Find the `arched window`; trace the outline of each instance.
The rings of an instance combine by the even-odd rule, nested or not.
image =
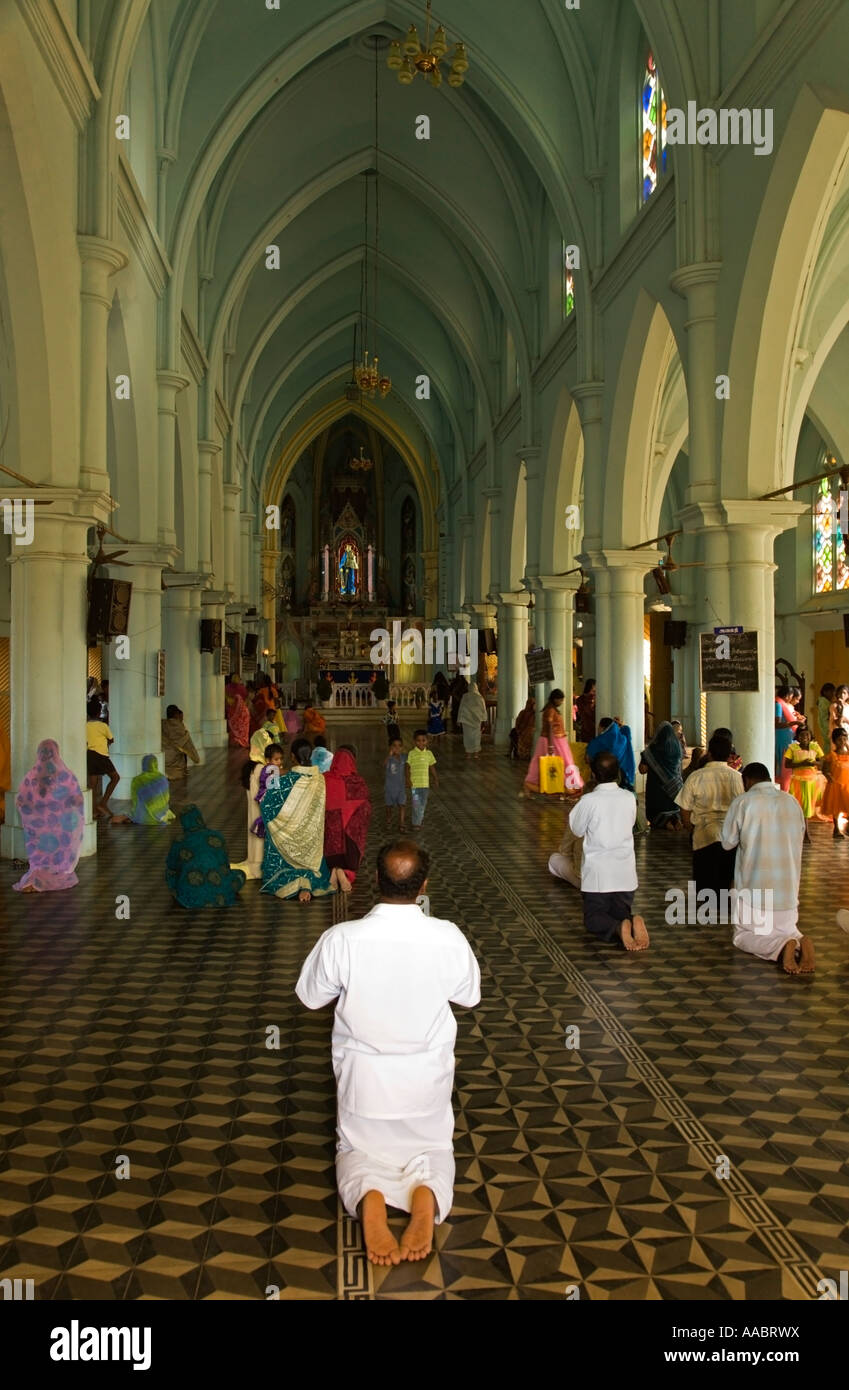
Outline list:
[[[562,245],[562,287],[563,295],[562,299],[564,320],[571,315],[575,307],[575,284],[574,271],[568,264],[567,242],[563,238]]]
[[[846,546],[847,506],[847,494],[840,491],[839,477],[822,479],[819,485],[814,515],[814,593],[819,594],[841,591],[849,588],[849,563]],[[826,461],[829,466],[836,464],[834,458],[829,457]]]
[[[659,178],[666,174],[668,154],[666,146],[666,100],[661,86],[653,53],[649,50],[646,56],[640,100],[641,119],[642,203],[646,202],[657,187]],[[660,155],[658,159],[658,129],[660,134]]]

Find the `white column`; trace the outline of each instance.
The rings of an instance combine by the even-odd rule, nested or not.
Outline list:
[[[636,755],[644,745],[645,724],[644,651],[644,618],[645,574],[660,563],[661,555],[655,550],[643,549],[639,551],[604,550],[600,556],[606,571],[605,600],[597,617],[599,649],[606,647],[611,655],[603,687],[600,681],[597,702],[597,716],[620,718],[631,728]]]
[[[252,530],[255,518],[253,514],[248,512],[240,512],[240,546],[238,575],[239,579],[239,596],[242,603],[250,605],[251,597],[251,571],[253,555],[252,536]]]
[[[189,379],[180,373],[161,369],[157,374],[158,394],[158,467],[159,491],[158,501],[159,515],[158,528],[160,544],[170,547],[176,546],[175,513],[175,463],[177,410],[176,405],[177,393],[189,385]],[[184,467],[189,462],[184,460]]]
[[[199,586],[189,590],[189,619],[188,624],[189,644],[187,674],[188,678],[187,694],[183,706],[186,723],[200,753],[203,747],[202,726],[203,713],[202,708],[202,667],[200,647],[200,624],[202,616],[202,606],[203,588]]]
[[[509,747],[509,734],[518,713],[524,706],[528,697],[528,679],[525,658],[527,648],[529,595],[525,592],[500,593],[497,612],[498,630],[498,702],[494,741],[496,748]]]
[[[201,721],[199,727],[201,740],[205,748],[227,745],[227,731],[224,701],[224,680],[218,670],[219,661],[216,653],[202,652],[201,657]],[[223,640],[225,611],[224,593],[206,590],[201,595],[202,602],[201,611],[202,619],[220,620]]]
[[[533,628],[533,646],[542,648],[546,647],[547,612],[546,603],[546,593],[535,579],[533,587],[534,607],[529,612],[529,626]],[[535,685],[533,690],[536,708],[535,727],[536,737],[540,737],[542,722],[542,713],[547,697],[548,683],[540,682]]]
[[[96,828],[91,822],[91,799],[87,789],[85,722],[85,695],[87,671],[86,625],[87,531],[90,526],[110,520],[111,506],[107,494],[48,488],[38,488],[31,544],[11,543],[11,719],[12,791],[6,795],[6,822],[0,831],[0,855],[5,858],[25,858],[24,838],[13,797],[24,775],[34,766],[37,744],[48,737],[57,740],[63,761],[75,773],[85,794],[86,822],[81,852],[84,856],[96,852]],[[32,490],[3,488],[4,498],[32,498]]]
[[[717,463],[716,456],[717,413],[716,390],[716,295],[721,263],[708,262],[681,267],[671,276],[670,286],[687,300],[686,334],[689,434],[687,447],[689,466],[687,497],[689,503],[710,503],[716,496]]]
[[[159,711],[164,718],[167,705],[174,704],[183,709],[186,725],[200,753],[203,741],[200,735],[201,720],[200,699],[200,632],[201,600],[200,575],[176,572],[166,577],[167,599],[165,611],[166,692]]]
[[[539,576],[540,594],[545,596],[546,620],[546,644],[551,652],[554,680],[546,685],[546,697],[555,686],[562,688],[566,695],[566,724],[570,721],[573,690],[572,658],[573,642],[573,598],[581,580],[579,575],[547,575]]]
[[[81,260],[81,370],[80,393],[81,414],[80,427],[81,458],[80,483],[82,488],[110,492],[107,464],[107,323],[112,301],[112,290],[109,284],[110,277],[127,264],[127,257],[119,248],[97,236],[78,236],[78,243]],[[10,495],[4,487],[3,495]]]
[[[150,752],[159,758],[161,749],[161,702],[155,697],[156,653],[162,646],[162,565],[173,563],[174,551],[162,552],[156,546],[134,545],[130,547],[131,568],[112,571],[112,577],[125,579],[133,583],[128,628],[128,650],[125,659],[117,655],[125,646],[112,639],[109,667],[110,725],[116,737],[110,754],[122,780],[116,794],[118,800],[125,800],[130,796],[130,780],[141,771],[141,759]]]
[[[219,587],[231,598],[238,594],[240,580],[238,504],[241,489],[239,483],[223,483],[224,503],[224,573],[219,580]]]
[[[198,568],[201,573],[209,575],[212,571],[212,543],[211,520],[213,459],[221,452],[221,447],[216,441],[198,439]]]

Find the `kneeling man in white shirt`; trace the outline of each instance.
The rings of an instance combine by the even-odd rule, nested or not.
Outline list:
[[[575,836],[583,836],[584,853],[581,881],[585,928],[601,941],[620,941],[628,951],[641,951],[649,948],[649,936],[643,917],[632,913],[633,894],[638,885],[633,836],[637,805],[634,794],[618,786],[619,762],[612,753],[603,750],[591,761],[591,768],[597,785],[592,791],[584,794],[570,813],[569,824]]]
[[[361,1217],[368,1258],[376,1265],[397,1265],[402,1259],[419,1260],[431,1253],[434,1225],[446,1219],[452,1205],[454,1173],[452,1093],[457,1025],[450,1004],[473,1007],[480,1002],[480,971],[466,938],[454,923],[426,916],[415,900],[426,891],[430,857],[418,844],[404,840],[381,848],[376,865],[380,902],[361,920],[344,922],[323,933],[305,962],[295,992],[306,1007],[316,1010],[337,999],[332,1040],[332,1056],[337,1085],[337,1183],[348,1214]],[[399,1244],[388,1225],[387,1205],[411,1213]]]

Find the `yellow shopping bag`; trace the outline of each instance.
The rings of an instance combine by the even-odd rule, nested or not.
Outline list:
[[[540,793],[562,795],[565,789],[564,768],[564,759],[558,755],[542,756],[539,763],[540,787]]]

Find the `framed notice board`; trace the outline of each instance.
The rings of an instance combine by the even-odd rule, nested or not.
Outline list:
[[[529,684],[535,685],[555,680],[550,650],[541,648],[526,653],[525,657],[528,674]]]
[[[700,685],[703,692],[759,692],[758,655],[758,633],[754,631],[738,633],[727,632],[720,641],[716,635],[706,633],[700,634]]]

